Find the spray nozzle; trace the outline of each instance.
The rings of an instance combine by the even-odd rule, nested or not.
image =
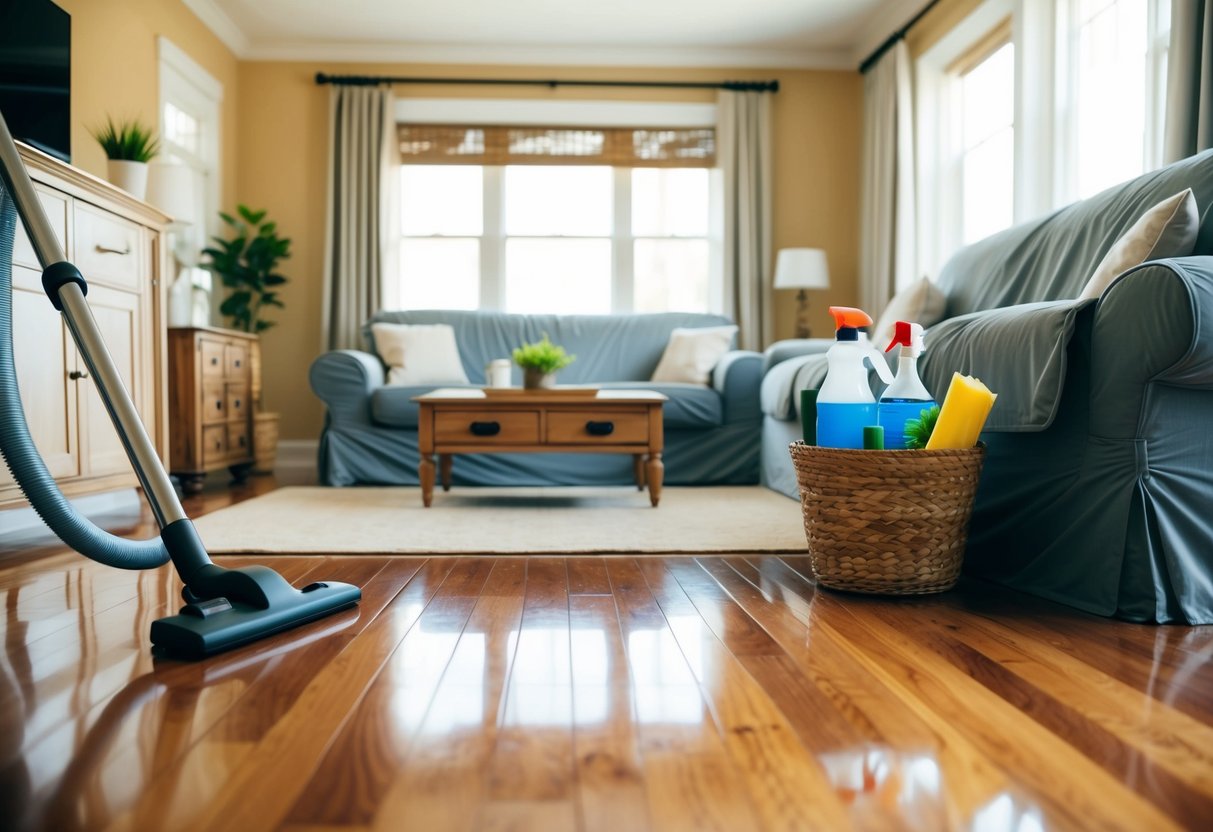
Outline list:
[[[856,328],[870,326],[873,322],[870,316],[861,309],[849,307],[831,306],[828,311],[835,317],[836,329],[848,328]]]
[[[920,324],[898,320],[895,325],[894,336],[885,350],[886,354],[896,346],[900,346],[912,349],[917,356],[924,349],[923,328]]]

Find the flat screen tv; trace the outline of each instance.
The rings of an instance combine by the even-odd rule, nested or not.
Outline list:
[[[49,0],[0,0],[0,109],[11,133],[15,138],[66,161],[70,161],[70,16]]]

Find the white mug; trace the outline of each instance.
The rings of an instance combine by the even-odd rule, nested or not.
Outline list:
[[[511,382],[511,361],[508,359],[497,359],[490,362],[485,369],[486,383],[488,387],[498,388],[509,387]]]

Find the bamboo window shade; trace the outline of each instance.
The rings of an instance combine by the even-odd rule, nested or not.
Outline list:
[[[710,167],[715,165],[715,131],[712,127],[689,128],[623,128],[438,125],[399,124],[398,129],[401,161],[406,164],[521,165],[604,165],[616,167]]]

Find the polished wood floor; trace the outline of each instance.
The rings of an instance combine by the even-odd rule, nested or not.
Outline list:
[[[802,557],[264,558],[295,582],[326,578],[360,583],[366,592],[360,607],[240,651],[193,664],[152,657],[146,641],[150,620],[176,610],[179,585],[168,569],[136,574],[103,568],[69,553],[14,560],[0,574],[5,613],[0,674],[0,826],[6,829],[424,830],[473,829],[559,830],[942,829],[978,830],[1211,828],[1213,816],[1213,632],[1210,628],[1148,627],[1102,620],[975,583],[934,599],[880,600],[818,591]],[[226,492],[190,502],[196,513],[231,501]]]

